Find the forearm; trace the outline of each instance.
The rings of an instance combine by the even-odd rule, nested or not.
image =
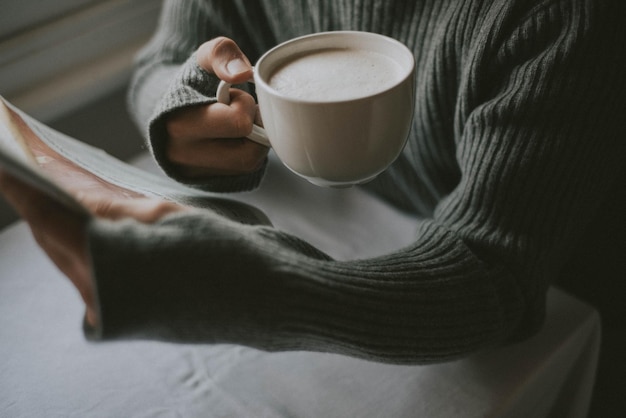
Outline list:
[[[119,224],[100,223],[93,226],[90,239],[101,311],[100,339],[143,338],[185,342],[236,343],[267,350],[303,350],[332,352],[392,363],[425,363],[457,358],[483,347],[521,336],[520,325],[526,310],[537,308],[526,306],[511,275],[498,266],[488,266],[481,262],[453,235],[428,223],[417,243],[404,251],[379,259],[337,262],[294,237],[271,228],[243,226],[223,220],[211,214],[198,212],[169,218],[154,228],[134,223]]]
[[[188,156],[178,165],[170,159],[174,146],[179,146],[189,138],[172,137],[168,127],[176,112],[185,112],[193,107],[207,106],[216,102],[216,93],[219,80],[210,68],[203,68],[198,61],[206,58],[206,48],[201,51],[197,47],[208,45],[208,41],[222,35],[233,37],[250,53],[256,54],[251,46],[236,8],[210,2],[194,1],[167,1],[165,5],[158,29],[150,43],[139,54],[137,64],[128,95],[131,112],[147,138],[148,146],[156,161],[167,175],[178,181],[202,189],[220,192],[250,190],[258,185],[264,172],[265,165],[261,165],[253,171],[245,174],[219,175],[189,175]],[[194,121],[195,133],[201,132],[206,141],[216,138],[202,121]],[[208,168],[199,164],[198,169]],[[205,161],[212,157],[207,155]],[[206,154],[210,151],[203,149]]]

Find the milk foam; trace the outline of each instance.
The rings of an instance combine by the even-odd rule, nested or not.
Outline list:
[[[380,53],[365,50],[332,48],[315,51],[295,58],[277,69],[270,77],[269,83],[272,88],[289,97],[310,101],[340,101],[369,96],[386,90],[395,84],[402,76],[402,68],[396,61]]]

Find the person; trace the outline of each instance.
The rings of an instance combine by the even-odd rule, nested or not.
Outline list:
[[[251,63],[272,46],[299,35],[328,30],[361,30],[382,33],[404,42],[414,53],[417,66],[415,118],[404,152],[390,168],[363,187],[414,217],[418,230],[413,245],[373,259],[338,261],[296,237],[266,225],[243,225],[221,219],[214,214],[156,202],[86,201],[97,217],[81,222],[6,174],[2,175],[2,191],[29,223],[41,246],[78,287],[87,305],[86,334],[94,340],[145,338],[182,342],[235,343],[270,351],[299,350],[331,352],[383,362],[424,364],[461,358],[482,349],[526,339],[539,330],[545,317],[547,288],[575,280],[566,274],[589,259],[580,258],[600,244],[586,241],[589,232],[600,220],[623,224],[623,213],[608,221],[602,204],[623,195],[621,177],[626,149],[625,100],[623,6],[619,1],[586,0],[390,1],[372,0],[260,1],[167,0],[156,33],[140,54],[129,93],[130,108],[158,164],[172,179],[216,192],[252,190],[262,181],[269,150],[245,138],[258,114],[252,93],[233,88],[231,105],[216,103],[215,92],[219,78],[238,85],[252,77]],[[608,260],[598,258],[586,271],[601,272]]]

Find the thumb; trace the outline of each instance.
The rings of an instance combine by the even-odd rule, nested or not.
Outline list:
[[[252,77],[252,67],[248,59],[233,40],[225,37],[219,37],[202,44],[195,55],[199,66],[209,72],[213,73],[220,79],[233,84],[242,83],[248,80]]]

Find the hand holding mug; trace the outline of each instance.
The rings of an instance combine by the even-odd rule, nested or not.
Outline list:
[[[318,185],[342,187],[369,181],[389,166],[398,157],[406,142],[414,110],[414,57],[405,45],[385,36],[364,32],[340,31],[308,35],[280,44],[263,55],[257,63],[253,78],[250,63],[234,42],[226,38],[217,38],[202,45],[197,52],[198,64],[222,80],[218,92],[218,103],[182,109],[169,117],[167,127],[171,139],[167,153],[171,161],[179,165],[182,174],[190,177],[243,174],[259,169],[267,154],[268,147],[272,147],[282,162],[295,173]],[[258,115],[256,104],[249,94],[229,86],[254,80],[265,129],[253,124]]]
[[[295,173],[320,186],[344,187],[369,181],[385,169],[398,157],[406,142],[414,113],[415,61],[409,49],[398,41],[382,35],[366,32],[340,31],[313,34],[287,41],[268,51],[257,61],[253,80],[265,129],[255,126],[247,138],[273,148],[280,160]],[[232,103],[237,97],[230,88],[231,82],[224,79],[218,88],[218,102],[224,104]]]
[[[250,173],[261,167],[267,155],[268,148],[244,138],[251,132],[257,113],[257,106],[252,96],[242,90],[232,89],[229,105],[219,103],[185,108],[175,112],[167,117],[166,123],[169,139],[167,151],[167,158],[177,165],[181,174],[189,178],[219,175],[236,175]],[[213,73],[219,78],[233,84],[245,83],[252,75],[252,68],[248,59],[234,42],[228,38],[220,37],[207,42],[198,48],[196,54],[198,65],[208,72]]]

